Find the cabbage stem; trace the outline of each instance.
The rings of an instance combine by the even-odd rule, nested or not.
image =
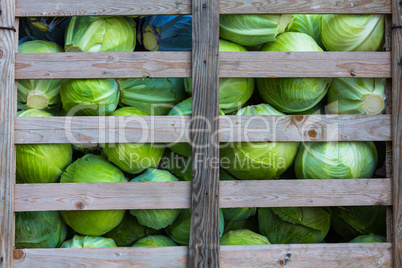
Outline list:
[[[365,98],[363,106],[367,114],[377,114],[381,112],[384,108],[385,103],[383,98],[381,96],[374,94],[371,95]]]
[[[38,90],[33,90],[28,94],[27,101],[27,106],[34,109],[43,109],[47,107],[49,103],[49,102],[48,98],[42,92]]]

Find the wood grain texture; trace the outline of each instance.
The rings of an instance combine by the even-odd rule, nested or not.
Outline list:
[[[401,90],[402,86],[402,67],[401,63],[402,59],[402,28],[394,28],[392,35],[392,93],[392,130],[393,152],[393,216],[394,235],[393,240],[394,247],[393,250],[394,267],[402,267],[402,162],[402,94]],[[402,20],[401,1],[392,0],[392,19],[393,25],[402,25]]]
[[[262,78],[277,77],[298,77],[302,78],[307,77],[391,77],[391,69],[390,64],[392,55],[388,52],[222,52],[220,55],[220,77],[258,77]]]
[[[219,100],[219,13],[218,0],[192,0],[192,84],[193,92],[191,133],[192,145],[193,174],[191,204],[192,213],[190,230],[189,249],[189,268],[208,267],[219,267],[219,161],[218,132]]]
[[[62,117],[28,118],[19,117],[15,119],[15,140],[16,144],[71,143],[127,143],[131,142],[150,143],[190,142],[190,117],[186,116],[124,117],[110,117]],[[256,141],[278,141],[367,141],[371,140],[380,141],[391,141],[391,115],[321,115],[299,116],[283,115],[285,116],[219,116],[219,142]]]
[[[0,123],[0,267],[12,267],[12,257],[14,242],[14,208],[13,204],[14,194],[15,172],[15,157],[14,134],[14,118],[16,114],[16,84],[14,78],[14,56],[16,45],[16,38],[18,35],[13,31],[0,29]],[[0,0],[1,13],[0,20],[0,25],[8,27],[18,27],[14,18],[15,4],[13,0]]]
[[[45,79],[68,78],[132,78],[136,77],[143,78],[152,78],[191,77],[191,52],[125,52],[99,53],[84,52],[80,53],[16,53],[16,79]]]
[[[242,246],[220,246],[220,266],[229,268],[236,267],[282,267],[286,266],[293,267],[323,267],[327,268],[352,267],[391,267],[392,263],[391,250],[391,243],[368,243],[362,244],[355,243],[351,244],[324,244],[264,245]],[[61,249],[27,249],[14,251],[15,258],[14,262],[15,268],[48,267],[56,268],[73,267],[106,267],[110,268],[121,267],[187,267],[188,247],[162,247],[158,248],[146,247],[138,248]]]
[[[190,52],[116,52],[112,53],[16,53],[16,79],[45,79],[68,78],[118,78],[151,77],[155,78],[184,77],[191,77],[191,59]],[[391,52],[386,52],[220,52],[219,77],[259,77],[263,78],[272,77],[391,77]]]
[[[140,0],[108,0],[98,1],[94,0],[80,1],[67,1],[59,0],[36,2],[33,0],[16,0],[16,16],[21,17],[55,16],[94,16],[117,15],[158,15],[191,14],[191,0],[149,0],[145,2]]]
[[[39,184],[16,184],[15,189],[15,211],[75,210],[135,209],[157,209],[190,208],[191,202],[191,182],[159,182],[157,183],[85,183],[75,184],[71,183]],[[330,206],[392,205],[391,192],[391,178],[385,179],[306,180],[251,181],[220,181],[219,203],[221,208],[240,207],[288,207],[297,206],[301,207]]]
[[[94,15],[98,16],[103,15],[152,15],[183,14],[191,14],[191,0],[186,0],[176,1],[170,0],[155,0],[147,1],[145,5],[141,0],[129,1],[118,1],[108,0],[100,2],[96,1],[75,2],[71,1],[63,1],[59,0],[43,3],[32,0],[16,0],[16,15],[21,17],[42,16],[75,16]],[[352,1],[344,0],[339,1],[323,0],[256,0],[221,0],[219,3],[219,10],[221,14],[228,14],[232,13],[243,14],[249,14],[270,13],[274,14],[293,13],[317,13],[322,14],[326,13],[330,14],[335,13],[366,14],[382,14],[391,13],[391,0],[378,1],[372,0],[367,1],[363,0]]]

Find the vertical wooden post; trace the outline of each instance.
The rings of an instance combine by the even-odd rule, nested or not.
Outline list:
[[[193,99],[192,113],[193,117],[192,124],[193,160],[192,205],[192,212],[189,251],[189,267],[219,267],[219,262],[219,179],[219,158],[218,137],[214,134],[218,131],[219,99],[219,76],[218,69],[219,61],[218,57],[219,49],[219,21],[218,0],[192,0],[192,7],[193,18],[192,25],[193,36],[192,43],[192,77]]]
[[[14,119],[16,111],[16,100],[14,74],[15,31],[7,29],[0,29],[0,73],[1,77],[0,86],[0,255],[0,267],[12,267],[14,240],[14,219],[13,204],[15,177],[15,157],[14,134]],[[15,27],[15,1],[11,0],[0,0],[0,26],[7,27]]]
[[[393,105],[392,114],[393,121],[392,122],[393,160],[393,224],[394,228],[393,253],[394,267],[402,267],[402,165],[401,161],[402,157],[402,81],[402,28],[400,28],[402,24],[401,1],[399,0],[392,0],[392,21],[393,25],[392,42],[392,73],[393,97],[392,101]]]

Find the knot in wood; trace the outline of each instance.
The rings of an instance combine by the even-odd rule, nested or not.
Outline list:
[[[75,203],[75,207],[79,210],[83,210],[85,208],[85,204],[82,202],[80,201]]]
[[[296,115],[295,118],[295,120],[299,122],[303,121],[303,115]]]
[[[0,58],[4,57],[3,56],[3,52],[4,51],[0,50]]]
[[[13,251],[13,258],[17,260],[23,259],[25,256],[25,252],[23,250],[17,249]]]
[[[351,70],[350,73],[351,76],[355,77],[356,75],[355,71],[353,70]]]
[[[202,8],[207,8],[207,4],[203,4]]]
[[[317,137],[317,132],[314,130],[309,130],[308,132],[308,136],[313,138]]]

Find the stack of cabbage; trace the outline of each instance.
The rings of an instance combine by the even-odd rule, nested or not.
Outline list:
[[[131,144],[122,142],[115,144],[102,144],[100,149],[87,149],[88,146],[64,144],[16,145],[17,183],[135,183],[147,182],[158,183],[192,179],[191,144]],[[162,115],[183,116],[192,114],[192,80],[175,78],[153,79],[126,78],[118,79],[18,80],[18,115],[22,117],[46,117],[58,115],[89,116],[139,116]],[[166,246],[189,245],[191,211],[172,209],[120,210],[41,212],[16,213],[16,248],[45,247],[85,248],[89,247]],[[340,114],[379,114],[385,111],[385,79],[337,78],[225,78],[219,80],[219,113],[258,117],[272,115],[279,117],[286,114],[322,114],[326,112]],[[383,43],[384,16],[378,15],[221,15],[219,51],[244,52],[248,50],[297,52],[348,51],[380,51]],[[384,241],[385,229],[385,208],[380,206],[367,207],[342,207],[230,208],[220,210],[220,233],[222,245],[240,245],[298,243],[318,243],[323,241],[362,242]],[[312,143],[268,142],[221,143],[221,180],[270,180],[295,176],[299,179],[355,179],[372,177],[380,160],[375,144],[371,142],[326,142]],[[47,32],[35,35],[37,30],[31,32],[33,40],[19,45],[19,53],[106,52],[130,52],[143,49],[154,51],[178,51],[191,50],[191,16],[181,16],[150,16],[143,18],[119,17],[74,17],[59,22],[68,23],[67,28],[52,26],[58,33],[53,36],[65,36],[65,42],[57,45]],[[24,27],[45,27],[50,20],[30,19]],[[137,46],[136,39],[143,48]]]

